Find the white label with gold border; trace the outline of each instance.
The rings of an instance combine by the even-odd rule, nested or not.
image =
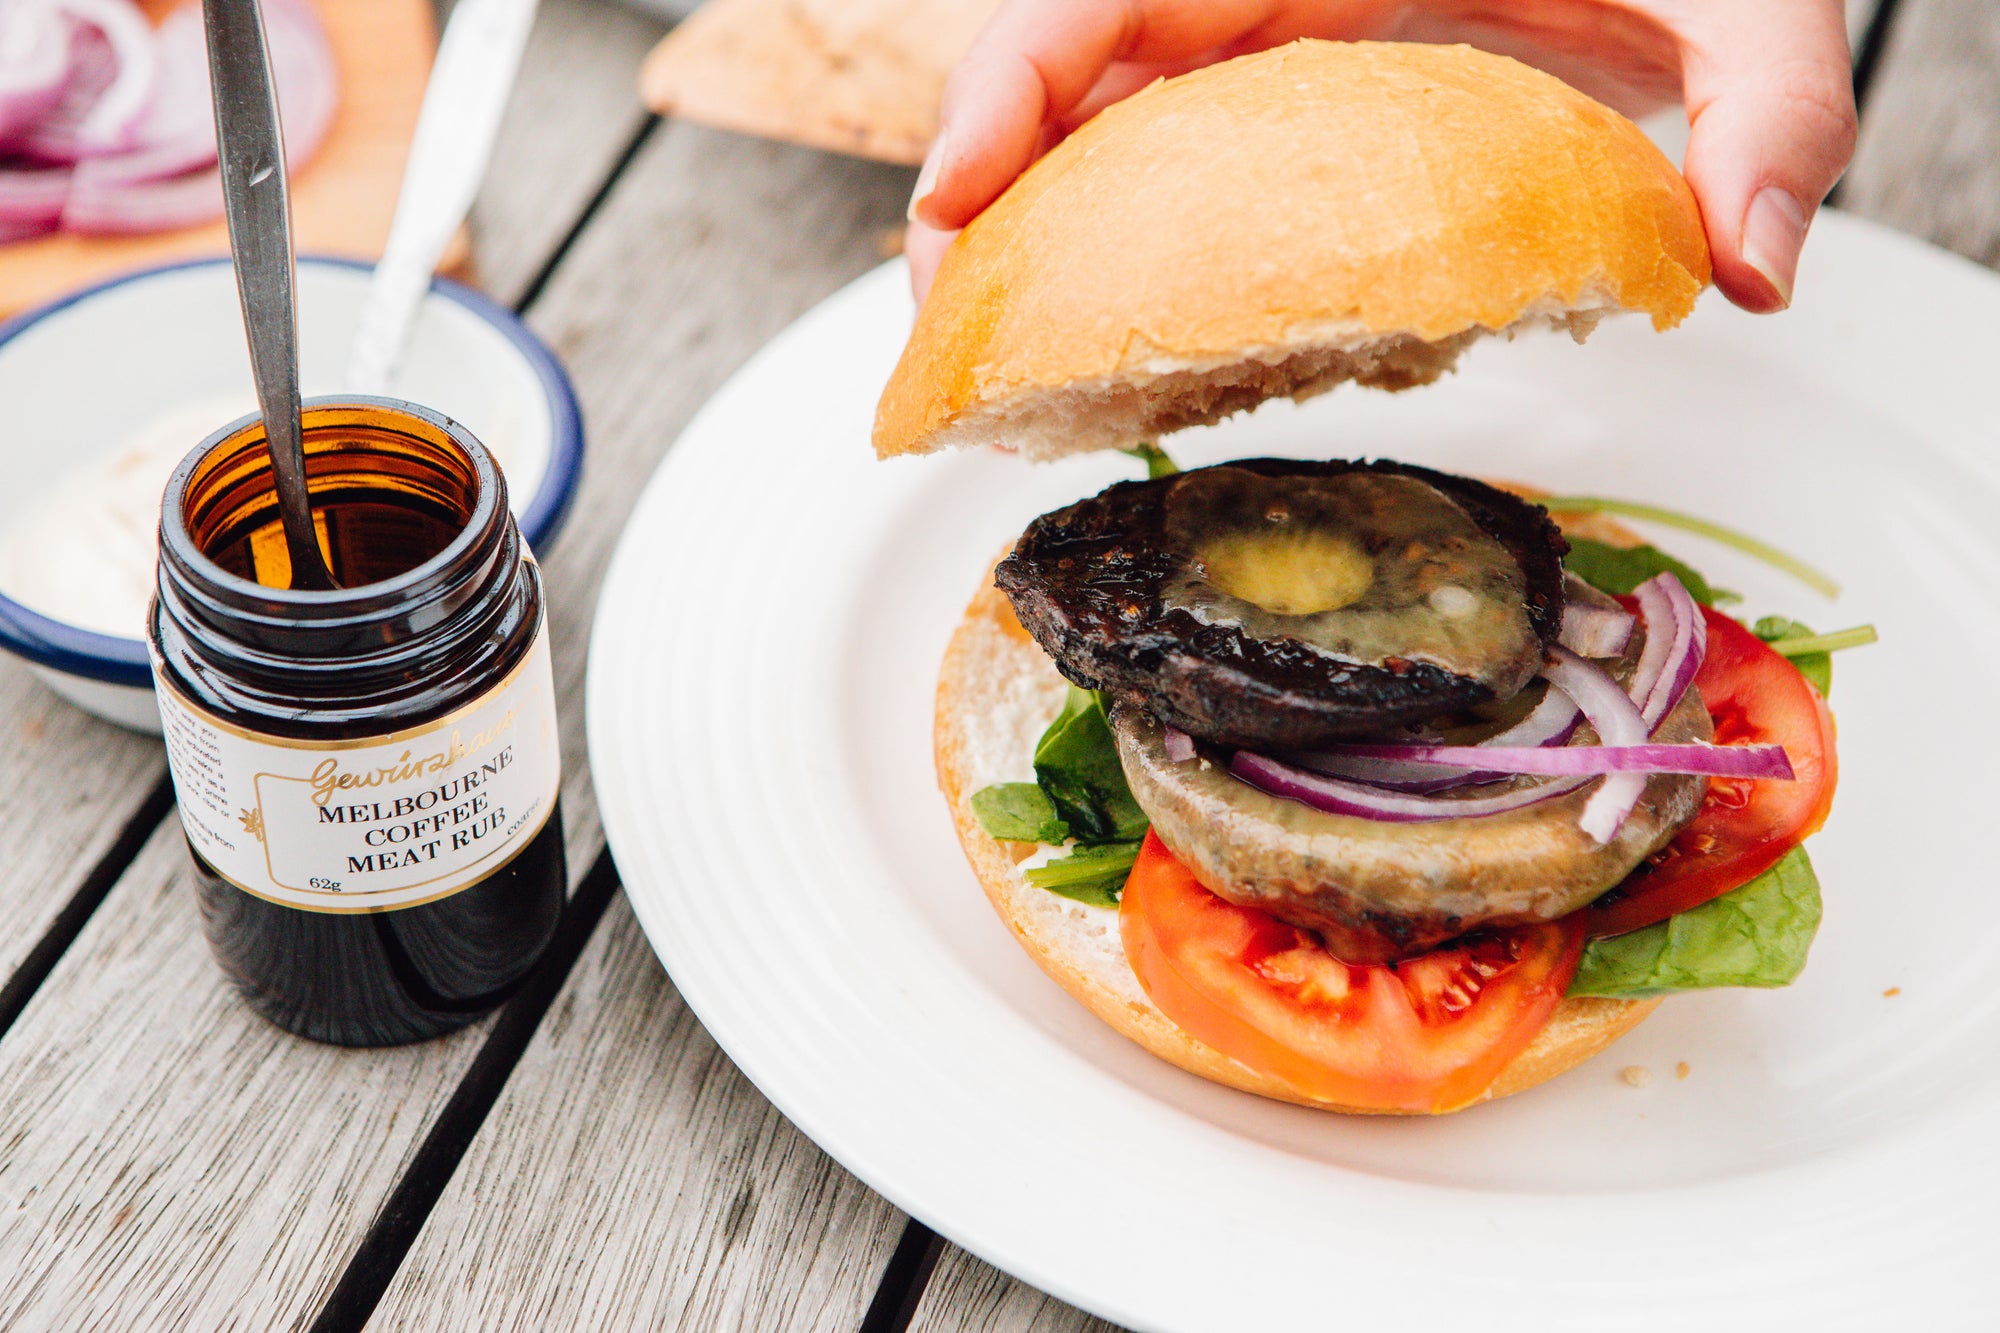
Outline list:
[[[318,912],[390,910],[442,898],[479,882],[526,848],[555,810],[561,763],[546,621],[529,652],[507,677],[473,702],[432,723],[380,736],[316,742],[256,734],[218,719],[180,695],[155,671],[156,689],[182,823],[193,848],[228,881],[259,897]]]

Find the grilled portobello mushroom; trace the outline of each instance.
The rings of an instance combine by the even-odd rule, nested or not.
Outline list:
[[[1509,698],[1532,679],[1561,626],[1565,540],[1542,508],[1474,480],[1390,461],[1238,460],[1145,482],[1123,483],[1033,522],[995,574],[1021,621],[1069,680],[1144,709],[1155,718],[1219,746],[1298,750],[1398,729]]]

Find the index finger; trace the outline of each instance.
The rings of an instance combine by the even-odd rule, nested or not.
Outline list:
[[[1007,0],[991,19],[947,81],[940,112],[940,130],[911,210],[912,217],[938,228],[955,230],[971,220],[1033,162],[1042,141],[1043,128],[1075,108],[1114,64],[1127,61],[1160,62],[1182,60],[1303,19],[1308,9],[1320,18],[1343,6],[1294,0]]]

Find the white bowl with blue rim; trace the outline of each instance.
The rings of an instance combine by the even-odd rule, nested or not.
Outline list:
[[[141,606],[149,581],[162,461],[182,457],[215,431],[255,409],[233,273],[219,258],[150,269],[89,288],[0,325],[0,647],[24,659],[47,686],[96,715],[129,728],[158,732]],[[507,478],[513,509],[530,548],[544,550],[565,518],[579,478],[583,448],[581,417],[569,381],[553,354],[512,312],[461,284],[439,279],[419,312],[392,393],[453,417],[493,452]],[[371,274],[367,264],[303,256],[298,263],[301,381],[305,396],[339,394],[350,342]],[[131,584],[132,568],[140,566],[144,588]],[[142,521],[150,487],[151,521]]]

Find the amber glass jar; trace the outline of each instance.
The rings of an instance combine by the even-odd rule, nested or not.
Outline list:
[[[336,591],[294,591],[268,455],[255,417],[209,439],[174,472],[163,501],[158,587],[149,629],[156,684],[182,820],[197,874],[204,927],[219,964],[254,1007],[278,1025],[307,1037],[356,1046],[420,1040],[466,1024],[507,997],[553,938],[566,895],[559,794],[560,760],[540,576],[510,513],[505,482],[488,453],[456,423],[406,403],[348,397],[308,403],[303,433],[315,522]]]

